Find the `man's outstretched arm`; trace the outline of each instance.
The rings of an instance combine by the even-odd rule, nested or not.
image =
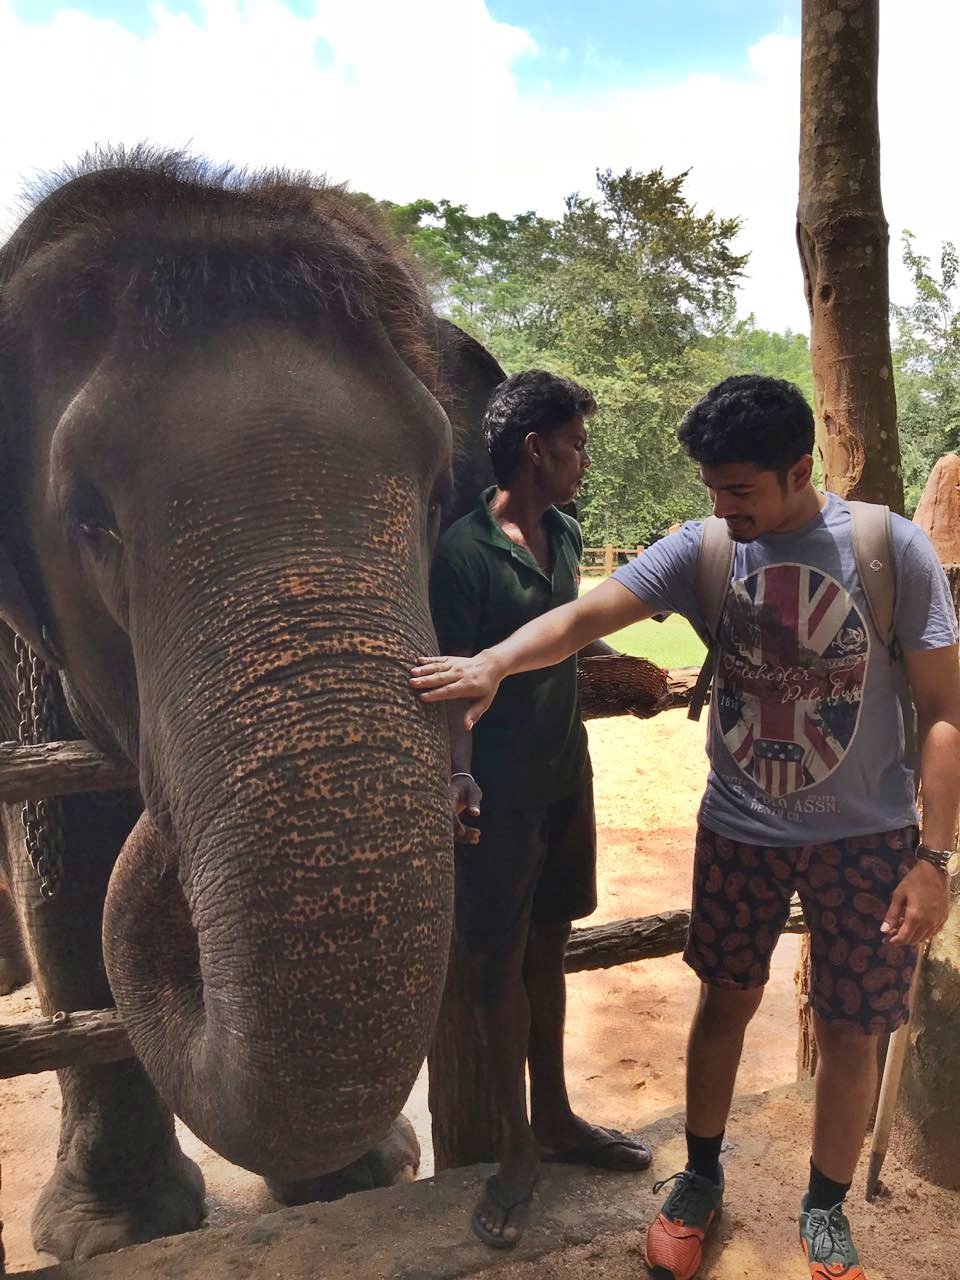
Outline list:
[[[575,601],[552,610],[528,623],[502,642],[469,658],[446,656],[435,658],[421,656],[412,671],[411,684],[424,702],[463,700],[469,703],[464,724],[469,730],[489,707],[502,680],[510,675],[553,665],[602,637],[637,621],[651,617],[658,607],[646,603],[616,580],[609,579]]]

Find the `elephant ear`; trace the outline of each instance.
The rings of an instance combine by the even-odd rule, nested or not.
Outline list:
[[[20,576],[0,542],[0,619],[38,654],[51,664],[59,666],[60,662],[28,596]]]
[[[3,490],[4,477],[9,476],[8,455],[10,426],[9,391],[12,378],[9,358],[0,359],[0,620],[4,623],[46,661],[56,666],[62,665],[54,647],[41,623],[40,619],[24,585],[22,576],[10,555],[6,542],[11,531],[6,526],[13,505],[10,493]],[[0,254],[0,295],[4,276],[4,260]],[[4,346],[2,327],[0,325],[0,347]]]

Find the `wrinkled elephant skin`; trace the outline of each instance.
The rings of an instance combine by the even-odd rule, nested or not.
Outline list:
[[[58,657],[74,732],[138,767],[140,796],[76,797],[64,804],[69,866],[60,900],[44,905],[34,890],[18,895],[45,1011],[117,1002],[138,1062],[61,1072],[64,1104],[60,1158],[34,1219],[34,1239],[61,1257],[80,1256],[200,1222],[202,1185],[175,1143],[171,1108],[208,1144],[294,1199],[346,1165],[348,1186],[408,1176],[420,1155],[399,1111],[423,1062],[439,1005],[452,915],[452,857],[444,723],[409,694],[409,661],[435,645],[427,599],[429,562],[457,449],[461,472],[481,480],[477,448],[465,445],[462,407],[445,414],[438,365],[448,383],[469,356],[470,340],[435,322],[413,273],[340,192],[279,181],[228,186],[181,161],[142,157],[76,177],[46,196],[0,254],[0,455],[7,499],[0,520],[0,617]],[[15,692],[9,643],[0,644],[0,734],[7,736]],[[5,822],[14,860],[23,858],[11,808]],[[474,400],[498,377],[479,372]]]

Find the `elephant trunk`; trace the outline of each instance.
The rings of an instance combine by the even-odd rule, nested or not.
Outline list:
[[[135,1050],[166,1100],[198,1136],[229,1160],[272,1178],[310,1177],[348,1164],[382,1137],[402,1106],[426,1053],[441,994],[452,906],[452,868],[444,738],[438,716],[426,713],[410,694],[407,675],[411,657],[432,643],[423,570],[410,552],[387,563],[318,569],[302,554],[294,567],[265,563],[221,586],[199,625],[183,628],[190,601],[168,599],[163,634],[141,644],[142,778],[147,808],[120,855],[108,893],[104,929],[108,975]]]

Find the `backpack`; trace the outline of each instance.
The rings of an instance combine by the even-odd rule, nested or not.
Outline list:
[[[904,727],[906,763],[912,767],[916,754],[915,714],[901,659],[901,652],[895,635],[894,622],[896,588],[890,515],[888,506],[849,500],[854,557],[873,624],[898,670],[898,694]],[[722,518],[710,516],[703,523],[696,572],[696,595],[709,642],[708,651],[690,699],[688,717],[698,721],[708,696],[719,651],[719,627],[731,581],[735,545]]]

